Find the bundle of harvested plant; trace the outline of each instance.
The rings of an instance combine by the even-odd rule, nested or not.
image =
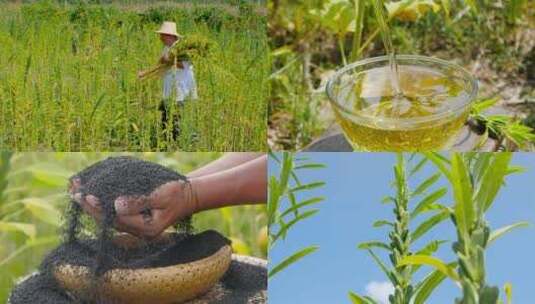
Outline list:
[[[208,57],[213,48],[213,42],[209,39],[200,35],[190,35],[174,43],[169,50],[168,59],[149,70],[141,76],[141,79],[145,79],[151,77],[159,76],[179,62],[186,61],[191,62]]]

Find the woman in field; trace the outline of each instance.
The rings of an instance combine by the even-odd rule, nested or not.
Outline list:
[[[195,78],[192,63],[187,59],[175,57],[170,50],[177,44],[181,43],[182,36],[177,32],[176,23],[168,21],[165,21],[157,32],[160,36],[160,40],[165,45],[157,67],[149,70],[139,72],[137,76],[141,79],[157,71],[162,75],[163,84],[162,99],[159,109],[161,113],[162,126],[173,123],[173,138],[176,139],[180,132],[179,125],[180,116],[186,99],[193,100],[198,98]],[[172,99],[173,89],[176,91],[175,98],[175,102],[179,107],[179,111],[178,115],[173,117],[171,122],[169,119],[170,100]]]

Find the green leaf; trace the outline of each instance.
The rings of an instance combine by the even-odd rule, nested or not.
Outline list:
[[[411,0],[402,0],[398,1],[385,3],[390,18],[394,17],[394,16],[403,21],[415,21],[422,17],[429,12],[437,12],[441,7],[432,0],[421,0],[417,1]]]
[[[414,196],[419,195],[423,193],[439,179],[441,175],[440,173],[436,173],[428,178],[424,181],[416,188],[412,194],[412,196]]]
[[[274,152],[270,150],[268,153],[271,158],[275,160],[275,163],[276,161],[279,165],[280,163],[279,156],[278,158],[275,152],[274,154]]]
[[[304,207],[314,205],[323,201],[324,199],[324,197],[313,197],[315,198],[308,199],[293,206],[285,210],[280,216],[283,217],[287,215],[296,210],[299,210]]]
[[[435,191],[427,196],[420,202],[417,205],[411,213],[411,218],[413,219],[414,218],[424,210],[426,209],[426,207],[433,203],[434,203],[445,195],[447,194],[447,188],[443,187]]]
[[[411,170],[409,173],[409,177],[413,176],[415,174],[420,171],[423,166],[427,163],[429,159],[425,157],[423,157]]]
[[[36,229],[35,225],[31,224],[16,222],[8,222],[0,221],[0,231],[3,232],[21,232],[31,238],[35,238],[36,234]]]
[[[488,109],[496,104],[499,100],[499,98],[497,97],[492,98],[482,99],[477,101],[472,105],[472,109],[473,113],[478,114],[482,113],[483,111]]]
[[[394,197],[390,196],[385,196],[381,201],[382,204],[393,203],[397,202],[396,201]]]
[[[36,218],[46,223],[54,226],[59,227],[61,223],[61,215],[59,211],[52,205],[46,201],[42,199],[38,198],[28,198],[21,200],[26,209]]]
[[[293,193],[296,192],[305,190],[309,190],[321,187],[325,185],[325,182],[314,182],[307,184],[298,186],[291,189],[289,191]]]
[[[315,163],[309,163],[307,164],[295,166],[295,170],[304,169],[316,169],[323,168],[327,167],[323,164]]]
[[[360,296],[357,294],[350,291],[348,296],[352,303],[353,304],[376,304],[378,303],[374,300],[368,297],[364,297]]]
[[[437,251],[442,244],[447,242],[448,241],[440,240],[434,240],[425,245],[424,247],[414,253],[417,255],[431,255]],[[413,265],[411,272],[413,273],[417,272],[420,268],[420,266],[416,265],[414,267]]]
[[[376,248],[386,249],[388,252],[390,249],[390,247],[386,244],[382,242],[378,241],[367,241],[369,242],[364,242],[359,244],[358,247],[358,249],[370,249],[375,247]]]
[[[292,154],[288,152],[284,152],[283,155],[283,163],[281,169],[279,181],[278,183],[279,187],[279,191],[280,195],[283,195],[288,187],[288,180],[293,168],[293,154]]]
[[[393,223],[386,220],[378,220],[373,223],[373,227],[378,227],[387,226],[385,225],[392,226],[393,228],[394,224]]]
[[[430,255],[437,251],[442,244],[447,243],[447,241],[443,240],[435,240],[431,241],[415,253],[417,255]]]
[[[52,236],[35,238],[31,238],[26,241],[21,247],[19,247],[8,256],[4,259],[0,261],[0,267],[2,267],[10,262],[26,251],[35,247],[42,246],[54,245],[59,242],[59,238],[56,234]]]
[[[268,221],[270,225],[276,222],[276,213],[278,209],[278,205],[281,197],[281,193],[279,191],[278,186],[278,182],[275,176],[271,176],[270,179],[269,186],[268,184],[269,189],[268,208]]]
[[[288,257],[278,264],[272,268],[269,272],[268,277],[270,278],[287,267],[319,249],[319,247],[317,246],[310,246],[303,249],[302,249]]]
[[[490,207],[503,183],[505,177],[512,157],[511,153],[502,152],[493,154],[494,158],[488,166],[481,178],[481,182],[476,192],[474,200],[480,215]]]
[[[431,217],[423,222],[412,232],[411,237],[411,243],[415,242],[418,239],[428,231],[435,226],[449,217],[449,211],[445,210]]]
[[[388,278],[392,280],[390,272],[386,266],[381,260],[371,249],[367,249],[369,253],[380,268],[385,274]]]
[[[474,220],[474,206],[472,200],[472,192],[473,192],[468,171],[461,154],[457,153],[453,153],[451,163],[452,170],[451,173],[451,181],[455,202],[454,211],[457,227],[462,234],[467,236]]]
[[[302,213],[301,214],[290,221],[284,226],[283,226],[273,238],[273,242],[275,241],[283,235],[285,235],[287,230],[288,230],[294,225],[298,222],[310,217],[317,213],[320,210],[314,209],[312,210],[308,210]]]
[[[448,169],[447,164],[448,166],[448,161],[441,155],[439,153],[433,152],[427,152],[429,153],[424,153],[425,157],[429,159],[450,182],[452,181],[452,178],[451,173]]]
[[[488,243],[488,245],[492,244],[493,242],[502,236],[515,228],[526,227],[530,225],[528,222],[519,222],[512,224],[498,229],[493,231],[490,235]]]
[[[427,276],[416,286],[414,300],[413,304],[426,304],[427,300],[434,290],[443,282],[446,277],[444,273],[438,270],[435,270]],[[456,267],[456,262],[447,265],[451,267]]]
[[[297,202],[295,196],[292,192],[289,192],[288,194],[288,198],[290,202],[291,206],[290,208],[293,209],[294,215],[296,218],[299,214],[299,210],[300,209],[296,208]]]
[[[455,281],[459,281],[459,277],[455,270],[455,268],[445,263],[439,259],[431,256],[425,255],[412,255],[404,257],[398,264],[398,267],[408,265],[425,265],[434,267],[437,270],[441,272]]]
[[[67,170],[63,167],[56,164],[42,162],[44,163],[37,163],[26,168],[22,171],[26,171],[32,174],[33,178],[33,182],[38,186],[50,188],[64,187],[72,174],[72,172]]]

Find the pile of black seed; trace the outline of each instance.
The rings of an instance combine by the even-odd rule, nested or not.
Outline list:
[[[112,157],[94,164],[75,175],[71,179],[80,179],[82,197],[90,194],[98,197],[102,210],[102,219],[98,224],[84,213],[78,203],[72,201],[68,207],[64,243],[45,257],[39,270],[40,274],[32,278],[14,290],[10,298],[10,304],[28,303],[37,304],[60,303],[86,303],[81,299],[75,299],[59,287],[53,276],[53,270],[57,265],[68,264],[86,266],[90,269],[95,283],[102,274],[111,269],[122,268],[137,268],[160,267],[191,262],[211,255],[230,242],[215,231],[208,231],[193,236],[190,218],[176,224],[173,236],[165,242],[143,242],[134,249],[123,248],[112,241],[116,232],[113,227],[115,216],[114,201],[120,196],[148,195],[161,185],[171,181],[183,181],[187,183],[187,179],[174,171],[157,164],[129,157]],[[89,299],[87,303],[99,302],[94,299]]]

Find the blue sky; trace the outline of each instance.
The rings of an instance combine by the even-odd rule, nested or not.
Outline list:
[[[325,187],[311,191],[301,198],[313,196],[323,196],[327,199],[319,206],[320,213],[294,226],[286,238],[270,250],[270,259],[275,263],[307,245],[320,245],[319,250],[279,273],[269,281],[269,302],[273,304],[290,303],[296,304],[333,303],[349,303],[347,295],[349,290],[366,295],[366,286],[380,285],[387,280],[368,254],[356,248],[357,243],[370,240],[385,240],[387,228],[373,228],[372,224],[376,219],[392,219],[391,205],[382,205],[380,201],[384,195],[393,193],[389,185],[393,175],[392,170],[396,154],[379,153],[302,153],[312,160],[326,164],[327,169],[300,171],[303,182],[322,180],[328,183]],[[502,287],[507,281],[513,284],[513,299],[515,304],[530,304],[535,298],[535,259],[535,154],[516,153],[513,160],[514,164],[526,167],[528,171],[507,177],[507,186],[502,189],[486,217],[494,229],[522,220],[533,223],[531,227],[514,230],[495,242],[487,251],[487,279],[490,284]],[[451,304],[460,291],[452,282],[446,280],[435,292],[428,303],[436,304]],[[416,243],[416,248],[432,238],[453,240],[455,236],[449,221],[445,221]],[[450,251],[451,243],[443,245],[437,255],[447,262],[455,258]],[[416,185],[435,170],[430,164],[411,181],[411,185]],[[270,174],[277,173],[277,167],[270,162]],[[419,277],[430,269],[424,268]],[[442,180],[437,186],[446,185]]]

